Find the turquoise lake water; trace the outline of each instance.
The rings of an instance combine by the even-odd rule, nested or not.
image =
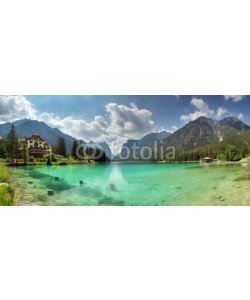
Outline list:
[[[28,194],[28,199],[25,204],[29,204],[60,205],[221,205],[241,205],[236,198],[237,194],[241,188],[246,196],[245,201],[248,201],[248,191],[249,181],[240,180],[244,170],[240,164],[232,165],[203,164],[197,163],[174,164],[110,163],[112,164],[94,164],[63,166],[49,166],[18,168],[13,172],[18,177],[19,184]],[[47,197],[47,190],[53,190],[55,194],[51,197]],[[115,191],[109,189],[109,184],[115,185]],[[80,180],[84,181],[83,185],[78,184]],[[54,179],[58,176],[58,180]]]

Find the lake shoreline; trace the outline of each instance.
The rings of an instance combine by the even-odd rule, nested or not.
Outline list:
[[[189,164],[193,163],[210,164],[219,164],[223,165],[228,164],[236,164],[243,163],[249,161],[250,161],[250,159],[246,158],[241,159],[243,160],[238,161],[234,161],[212,160],[214,161],[208,163],[200,161],[201,160],[185,161],[156,161],[128,160],[112,160],[105,162],[96,162],[92,160],[88,161],[84,160],[75,161],[73,162],[69,161],[59,162],[52,162],[49,165],[45,162],[28,162],[24,164],[25,163],[16,162],[18,163],[4,162],[0,163],[8,167],[24,167],[45,166],[63,166],[81,165],[100,164],[113,164],[111,163],[118,164],[174,164]]]
[[[203,171],[206,170],[210,172],[208,167],[217,168],[235,166],[238,171],[232,176],[228,173],[227,179],[218,181],[214,187],[208,188],[205,194],[200,196],[200,198],[196,201],[190,202],[186,201],[176,202],[174,204],[161,202],[157,205],[163,206],[167,205],[174,206],[204,206],[222,206],[229,205],[233,206],[250,205],[249,180],[250,176],[249,171],[242,166],[238,168],[237,165],[249,164],[250,161],[246,160],[240,163],[214,163],[203,166],[196,162],[196,165],[201,167]],[[40,181],[37,177],[37,172],[35,178],[29,177],[27,171],[30,170],[39,171],[39,167],[44,167],[48,170],[52,171],[61,169],[59,165],[56,166],[49,166],[48,169],[44,166],[28,166],[24,168],[25,172],[20,168],[10,168],[11,172],[11,184],[15,189],[15,193],[14,202],[16,206],[23,205],[82,205],[69,202],[64,199],[64,195],[68,195],[68,197],[76,192],[78,193],[80,188],[79,185],[66,186],[68,184],[61,181],[62,188],[60,187],[62,192],[58,192],[53,196],[47,196],[47,191],[49,188],[42,186]],[[107,201],[105,197],[98,202],[90,201],[90,204],[82,204],[85,205],[92,205],[96,206],[101,205],[123,205],[122,201],[115,198],[112,201],[112,197],[116,197],[117,193],[111,193],[111,200]],[[123,168],[122,166],[132,166],[136,164],[119,164],[115,163],[101,165],[99,164],[84,164],[83,167],[89,166],[91,170],[100,169],[112,168],[112,165]],[[170,167],[168,164],[153,164],[144,164],[149,167],[151,165],[157,168],[164,169]],[[87,184],[85,188],[89,189],[89,193],[93,195],[95,192],[92,187]],[[139,206],[152,206],[156,204],[149,204],[147,202],[144,204],[139,204]],[[52,182],[50,186],[57,184],[52,176]],[[126,201],[124,205],[137,205],[136,202],[128,204]],[[45,177],[45,181],[49,184],[49,177]],[[198,182],[194,187],[197,189],[200,188]],[[20,175],[18,170],[22,170],[22,176],[18,176]],[[183,165],[192,166],[191,162]],[[70,169],[75,166],[69,165],[64,168],[70,167]],[[140,163],[137,168],[143,167]],[[79,169],[78,170],[82,169],[80,165],[78,165]],[[173,167],[178,164],[172,164]],[[239,195],[241,195],[241,199],[239,199]]]

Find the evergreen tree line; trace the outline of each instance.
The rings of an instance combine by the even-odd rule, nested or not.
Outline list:
[[[179,151],[176,155],[176,161],[198,161],[203,158],[208,156],[213,159],[223,160],[228,161],[238,161],[246,157],[250,154],[250,130],[244,130],[239,133],[235,134],[235,133],[226,135],[223,140],[219,142],[212,141],[207,145],[196,149]]]
[[[0,140],[0,158],[9,159],[13,162],[18,159],[23,159],[23,163],[26,164],[27,162],[27,149],[25,144],[21,145],[14,125],[12,125],[7,136],[5,140]],[[67,149],[65,139],[61,137],[58,137],[56,146],[54,149],[54,153],[63,157],[67,157],[71,156],[75,159],[78,159],[77,154],[78,143],[76,139],[73,141],[70,153],[67,153]],[[103,162],[107,161],[107,158],[105,152],[101,153],[99,148],[88,147],[86,151],[86,157],[83,159],[89,159],[92,155],[94,151],[98,157],[100,153],[101,154],[99,159],[96,160],[99,162]],[[54,158],[48,158],[48,164],[51,164]]]
[[[198,161],[203,158],[205,157],[209,157],[213,159],[223,160],[228,161],[238,161],[242,159],[243,158],[247,157],[250,152],[249,147],[245,146],[241,147],[242,146],[237,146],[233,144],[229,144],[223,149],[219,149],[207,148],[195,150],[178,152],[175,159],[177,161]]]
[[[84,159],[90,161],[90,159],[92,159],[98,162],[104,162],[108,161],[105,152],[101,149],[93,145],[94,146],[88,146],[83,153],[83,148],[80,147],[79,152],[81,156],[81,158],[84,157]],[[55,151],[55,153],[64,157],[69,156],[73,157],[75,159],[79,159],[77,152],[78,146],[81,144],[76,140],[74,140],[72,144],[71,151],[70,153],[67,153],[67,149],[66,144],[64,138],[59,137],[57,141],[57,145]],[[95,159],[93,156],[94,153],[97,158]]]

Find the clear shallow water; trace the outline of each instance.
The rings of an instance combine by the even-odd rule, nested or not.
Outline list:
[[[14,173],[18,181],[18,186],[25,191],[26,197],[23,204],[66,205],[226,205],[238,205],[247,204],[248,198],[248,191],[249,181],[241,180],[244,170],[241,165],[206,165],[197,163],[177,164],[138,164],[112,163],[110,164],[100,164],[61,166],[50,166],[15,168]],[[245,195],[244,203],[240,203],[237,194],[240,191],[236,189],[241,189]],[[50,188],[56,194],[51,197],[47,197],[47,192]],[[114,184],[117,191],[112,191],[108,188],[109,184]],[[84,181],[83,185],[78,184],[80,180]],[[60,177],[57,182],[54,177]]]

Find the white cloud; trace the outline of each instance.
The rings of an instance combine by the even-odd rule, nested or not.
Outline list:
[[[181,121],[188,122],[192,121],[202,116],[209,117],[210,117],[213,115],[214,111],[210,109],[207,103],[201,99],[195,98],[193,98],[190,103],[197,109],[195,112],[187,114],[188,115],[181,115],[180,118]]]
[[[37,117],[38,121],[43,121],[52,127],[55,127],[67,134],[71,135],[79,139],[91,140],[92,139],[99,139],[103,134],[104,136],[107,126],[108,126],[103,116],[95,116],[94,120],[87,122],[81,119],[76,119],[72,117],[60,118],[53,115],[53,114],[44,113]]]
[[[181,121],[188,122],[193,121],[202,116],[208,117],[206,116],[208,115],[204,112],[200,111],[196,111],[193,113],[191,113],[187,115],[181,115],[180,118]]]
[[[219,118],[220,118],[229,112],[228,111],[228,110],[222,107],[219,107],[216,112],[216,116]]]
[[[174,125],[172,127],[173,132],[178,130],[178,127]]]
[[[230,100],[234,102],[239,102],[243,100],[245,96],[239,95],[225,95],[224,98],[226,101],[230,101]]]
[[[0,96],[0,123],[4,123],[9,121],[13,121],[25,118],[35,119],[36,117],[36,111],[32,104],[23,96]]]
[[[241,121],[244,117],[244,115],[242,113],[238,113],[240,114],[237,116]]]
[[[87,141],[94,140],[98,142],[106,140],[114,154],[118,154],[123,143],[124,143],[129,139],[137,139],[154,130],[154,123],[151,118],[153,114],[148,110],[144,109],[140,109],[133,103],[129,106],[123,105],[119,105],[115,103],[110,103],[106,105],[107,116],[106,119],[102,116],[96,116],[92,121],[88,122],[82,119],[76,119],[72,117],[60,118],[52,114],[44,113],[38,116],[37,119],[46,123],[51,127],[55,127],[64,132],[74,137]]]
[[[215,111],[211,109],[208,105],[203,99],[193,98],[190,103],[191,104],[197,109],[193,112],[185,115],[180,115],[180,120],[187,123],[188,122],[192,121],[202,116],[203,116],[211,118],[221,118],[227,114],[231,115],[227,109],[222,107],[218,107]],[[225,96],[223,97],[228,97],[226,101],[231,100],[235,102],[238,102],[243,99],[244,96]],[[240,113],[240,117],[242,117],[241,115]],[[236,98],[231,98],[234,97]]]
[[[106,105],[106,110],[107,114],[104,116],[96,116],[90,122],[72,117],[61,118],[51,113],[45,113],[39,114],[28,99],[23,96],[0,96],[0,123],[4,123],[9,121],[13,121],[26,118],[39,120],[44,122],[53,128],[57,128],[63,132],[76,138],[85,140],[86,141],[94,140],[98,142],[106,140],[116,155],[119,152],[122,145],[128,139],[138,139],[150,132],[154,131],[154,123],[152,119],[152,113],[146,109],[139,109],[136,105],[132,103],[128,106],[115,103],[110,103]]]
[[[106,105],[106,109],[109,115],[110,120],[110,124],[108,128],[107,127],[107,132],[112,135],[116,135],[124,137],[135,138],[139,138],[146,134],[150,132],[154,129],[154,123],[151,118],[153,114],[148,110],[144,109],[140,109],[133,103],[129,106],[123,105],[119,105],[115,103],[110,103]]]
[[[199,111],[206,113],[207,115],[211,115],[213,112],[209,107],[206,102],[201,99],[195,98],[194,98],[191,100],[191,104],[196,107]]]

